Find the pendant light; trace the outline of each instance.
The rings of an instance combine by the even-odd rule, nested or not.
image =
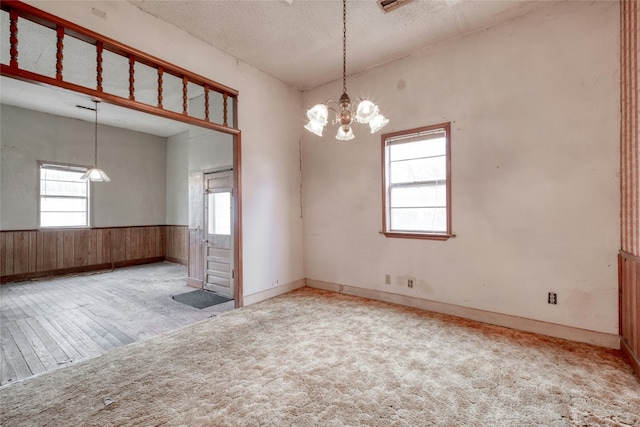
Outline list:
[[[90,169],[84,174],[81,177],[81,179],[86,180],[97,182],[110,182],[110,179],[104,171],[98,168],[97,157],[97,153],[98,135],[97,131],[98,125],[98,104],[101,100],[97,98],[91,98],[95,105],[94,111],[95,111],[94,139],[94,167]],[[86,106],[81,108],[87,108]]]
[[[351,126],[354,120],[359,123],[369,124],[370,128],[372,134],[383,128],[389,121],[383,115],[379,113],[379,107],[369,100],[363,100],[360,98],[356,98],[353,103],[347,93],[346,86],[346,0],[343,0],[343,93],[337,103],[333,100],[329,100],[324,103],[313,106],[307,113],[309,121],[304,127],[309,131],[321,137],[325,125],[328,123],[329,109],[336,115],[332,122],[334,124],[340,123],[336,137],[339,140],[350,140],[354,138],[354,134]],[[333,103],[337,109],[328,106]]]

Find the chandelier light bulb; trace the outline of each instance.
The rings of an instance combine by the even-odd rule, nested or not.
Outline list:
[[[372,118],[379,114],[379,107],[372,102],[367,100],[362,100],[358,105],[356,115],[356,121],[365,124],[370,122]]]
[[[324,126],[320,123],[316,121],[312,120],[310,120],[305,127],[307,130],[319,136],[322,136]]]
[[[383,115],[379,114],[378,114],[372,118],[369,122],[370,129],[372,134],[375,133],[381,129],[388,124],[389,120],[384,117]]]
[[[326,125],[328,121],[328,107],[324,104],[318,104],[307,111],[307,117],[311,122],[315,122],[322,126]]]
[[[338,132],[336,136],[336,139],[344,141],[354,139],[354,135],[352,130],[350,126],[349,125],[339,126]]]

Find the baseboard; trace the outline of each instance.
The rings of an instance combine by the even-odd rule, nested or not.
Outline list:
[[[164,260],[164,257],[151,257],[153,258],[148,258],[115,262],[116,263],[106,263],[90,265],[59,269],[26,273],[4,276],[0,277],[0,284],[10,283],[50,277],[55,277],[82,273],[126,267],[151,263],[160,262]]]
[[[187,284],[188,286],[200,289],[204,288],[203,287],[203,280],[190,277],[187,277]]]
[[[188,265],[188,263],[186,259],[181,259],[167,256],[166,258],[165,256],[165,261],[186,266]]]
[[[504,314],[492,312],[445,303],[396,294],[311,279],[306,279],[307,286],[346,294],[420,309],[463,318],[481,322],[568,340],[587,343],[609,348],[620,349],[620,337],[616,335],[582,329]]]
[[[633,352],[629,346],[625,339],[621,338],[620,340],[621,348],[622,353],[624,354],[637,376],[640,377],[640,357]]]
[[[306,284],[306,279],[301,279],[296,281],[281,285],[256,293],[249,295],[244,295],[244,306],[246,306],[262,301],[287,293],[292,291],[296,289],[304,287]]]

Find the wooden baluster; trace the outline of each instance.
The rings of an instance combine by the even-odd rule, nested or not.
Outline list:
[[[135,57],[132,53],[129,57],[129,99],[131,100],[135,100],[135,93],[134,95],[135,90],[134,86],[135,78],[134,76],[135,72]]]
[[[188,79],[186,76],[183,76],[183,115],[188,115],[188,95],[187,91]]]
[[[159,66],[158,69],[158,108],[163,108],[163,67]]]
[[[205,84],[204,87],[204,98],[205,116],[205,120],[207,121],[211,120],[209,118],[209,85]]]
[[[102,65],[103,61],[103,41],[96,41],[96,77],[97,89],[99,92],[103,92],[103,87],[102,85],[103,79],[102,75],[103,69]]]
[[[228,126],[228,97],[227,92],[223,93],[223,124],[224,126]]]
[[[10,12],[10,67],[18,68],[18,11],[11,9]]]
[[[64,38],[65,32],[62,26],[58,25],[56,28],[57,39],[57,43],[56,45],[57,49],[56,56],[56,79],[62,81],[63,79],[63,58]]]

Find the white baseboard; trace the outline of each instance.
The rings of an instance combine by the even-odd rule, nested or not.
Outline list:
[[[609,348],[620,349],[620,337],[616,335],[593,331],[541,321],[487,311],[397,294],[310,279],[306,279],[306,286],[386,302],[459,317],[476,321],[539,334],[574,341],[587,343]]]
[[[301,279],[296,281],[281,285],[256,293],[249,295],[245,295],[243,299],[244,306],[246,306],[278,296],[289,292],[302,287],[306,286],[306,279]]]

